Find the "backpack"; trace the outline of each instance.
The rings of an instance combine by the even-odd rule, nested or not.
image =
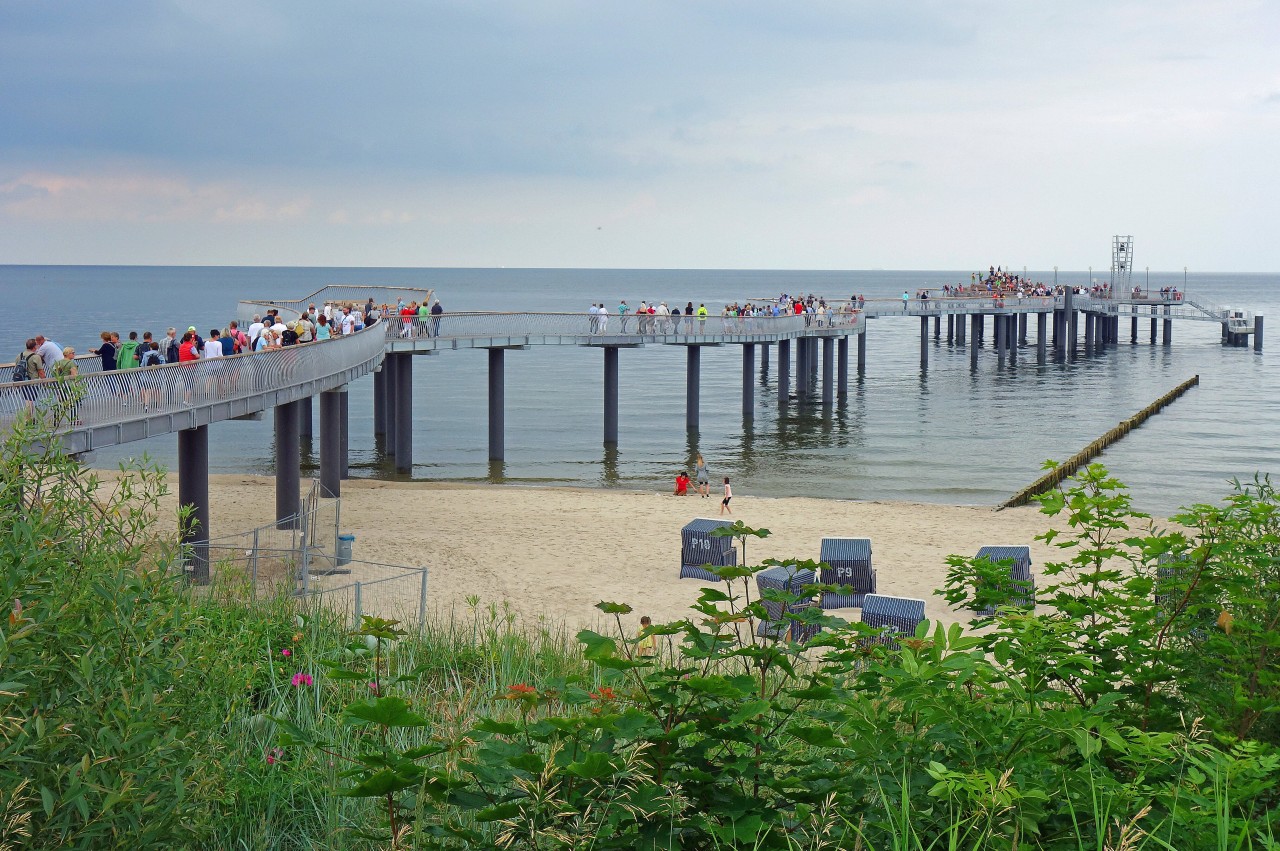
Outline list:
[[[156,365],[160,365],[162,362],[159,351],[153,350],[148,350],[142,357],[140,367],[146,367]]]
[[[282,334],[282,341],[283,345],[293,345],[297,343],[298,335],[294,329],[290,328],[287,328]]]
[[[27,363],[27,354],[25,350],[18,357],[15,362],[12,378],[12,382],[20,382],[30,380],[30,376]]]

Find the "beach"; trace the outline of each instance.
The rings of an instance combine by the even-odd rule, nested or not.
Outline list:
[[[600,622],[595,604],[603,600],[628,603],[635,609],[630,622],[647,613],[658,622],[683,618],[704,583],[679,577],[680,528],[694,517],[718,517],[719,499],[658,493],[606,489],[386,482],[354,479],[342,483],[341,530],[355,535],[354,556],[357,560],[429,567],[429,609],[441,616],[463,611],[469,596],[513,610],[526,619],[543,619],[575,628]],[[927,616],[948,623],[969,620],[966,612],[952,610],[933,592],[944,584],[948,554],[974,554],[982,545],[1029,545],[1036,574],[1055,550],[1033,539],[1051,525],[1035,506],[996,512],[988,507],[791,498],[764,498],[735,490],[732,519],[771,530],[769,538],[749,541],[748,563],[768,558],[817,558],[822,537],[871,537],[879,593],[925,599]],[[209,481],[214,538],[258,527],[275,515],[274,478],[218,474]],[[161,502],[161,527],[174,528],[177,482],[171,475],[168,494]],[[402,591],[417,605],[417,583],[405,583]],[[346,577],[331,577],[330,585],[351,581]],[[857,617],[857,610],[844,610],[840,616]],[[375,614],[376,602],[364,607]]]

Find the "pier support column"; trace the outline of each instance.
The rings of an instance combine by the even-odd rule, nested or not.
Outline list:
[[[309,396],[298,401],[299,433],[300,437],[308,440],[312,439],[314,435],[313,426],[313,397]]]
[[[1131,344],[1136,344],[1138,340],[1138,318],[1135,314],[1131,319]]]
[[[839,338],[837,346],[837,373],[838,377],[837,390],[837,399],[846,400],[848,393],[849,351],[849,339],[847,335]]]
[[[413,365],[412,356],[407,354],[399,354],[394,356],[398,361],[393,372],[396,385],[394,396],[395,402],[395,426],[396,468],[398,472],[411,473],[413,468]]]
[[[921,369],[927,369],[928,365],[929,347],[928,333],[929,329],[929,317],[920,317],[920,363]]]
[[[1162,345],[1167,346],[1171,345],[1172,335],[1172,320],[1168,318],[1163,319],[1162,340]]]
[[[700,366],[700,346],[686,346],[687,353],[686,374],[686,424],[687,430],[696,432],[699,427]]]
[[[209,580],[209,552],[207,543],[196,545],[196,542],[206,542],[210,539],[210,509],[208,471],[208,425],[178,431],[178,507],[189,506],[192,510],[181,532],[181,544],[185,547],[192,547],[189,557],[189,573],[191,580],[199,584],[207,584]]]
[[[1153,310],[1153,314],[1150,320],[1150,344],[1154,346],[1157,342],[1157,320],[1154,314],[1154,307]]]
[[[340,440],[341,446],[340,457],[340,478],[346,481],[349,477],[349,401],[348,386],[344,385],[338,389],[340,409]]]
[[[373,374],[374,399],[373,403],[374,435],[387,435],[387,395],[386,388],[388,371],[385,358],[381,369]]]
[[[976,369],[978,362],[978,351],[980,336],[980,328],[982,320],[982,314],[973,314],[970,319],[971,324],[970,345],[970,367]]]
[[[604,404],[603,441],[605,445],[616,446],[618,442],[619,404],[619,349],[615,347],[604,347]]]
[[[747,343],[742,346],[742,414],[745,419],[753,419],[755,404],[755,345]]]
[[[275,456],[276,524],[279,529],[296,528],[300,509],[300,444],[299,421],[301,401],[277,404],[274,409],[275,441]]]
[[[488,427],[489,461],[504,461],[505,449],[505,350],[501,348],[489,348],[488,353]]]
[[[1018,332],[1017,337],[1017,341],[1018,345],[1026,345],[1027,339],[1027,314],[1023,313],[1017,315]]]
[[[1005,329],[1007,325],[1005,316],[1000,314],[993,314],[992,319],[992,324],[993,342],[999,364],[1003,364],[1006,356],[1005,338],[1006,336]]]
[[[341,496],[341,401],[339,392],[335,390],[322,392],[320,398],[320,496],[328,498],[335,498]]]
[[[933,336],[935,340],[940,339],[940,325],[941,319],[940,315],[935,315],[933,318]]]
[[[1046,337],[1047,315],[1044,311],[1036,314],[1037,318],[1037,363],[1041,365],[1045,364],[1047,360],[1047,342]]]
[[[865,375],[866,351],[866,346],[867,332],[864,324],[864,330],[857,335],[857,374],[861,376]]]
[[[965,345],[966,339],[966,325],[967,317],[963,314],[954,315],[956,327],[955,341],[957,345],[961,346]]]
[[[396,367],[398,363],[398,356],[389,354],[384,357],[382,368],[383,380],[384,430],[384,447],[388,456],[394,459],[396,450],[396,408],[395,404],[396,394]]]
[[[827,337],[822,339],[822,364],[823,404],[825,408],[833,408],[835,393],[835,377],[834,373],[835,351],[835,338]]]
[[[1264,318],[1261,314],[1254,317],[1254,332],[1253,347],[1256,352],[1261,352],[1263,349],[1263,336]]]
[[[768,375],[770,364],[770,350],[771,344],[767,342],[759,344],[760,352],[760,375]]]
[[[1085,336],[1084,345],[1086,356],[1094,354],[1095,348],[1095,318],[1094,314],[1090,312],[1085,312]]]
[[[778,379],[777,384],[779,407],[784,406],[789,401],[790,393],[790,360],[791,340],[779,340],[778,345]]]
[[[1019,342],[1019,332],[1025,332],[1025,315],[1019,315],[1011,314],[1007,317],[1006,338],[1006,344],[1008,356],[1011,364],[1015,361]]]
[[[1077,358],[1079,353],[1078,340],[1078,314],[1075,310],[1067,311],[1066,323],[1067,333],[1067,341],[1070,357],[1073,359]]]
[[[946,340],[949,344],[954,342],[955,336],[955,314],[948,314],[947,319],[947,335]]]

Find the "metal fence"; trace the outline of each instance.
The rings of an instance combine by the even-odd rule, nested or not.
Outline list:
[[[0,384],[0,431],[10,426],[15,416],[43,409],[53,414],[57,428],[90,428],[169,413],[177,413],[203,405],[244,399],[312,382],[321,384],[360,365],[380,358],[386,337],[376,326],[361,332],[331,340],[212,359],[82,375],[67,379],[52,379]]]
[[[321,497],[319,482],[313,480],[297,515],[280,524],[272,524],[194,544],[193,550],[208,555],[211,583],[219,592],[245,595],[252,599],[267,599],[284,593],[308,605],[321,606],[339,613],[358,626],[362,614],[372,614],[420,626],[425,620],[428,568],[394,565],[355,559],[339,562],[338,541],[341,518],[341,499]]]
[[[386,317],[387,339],[446,339],[553,337],[595,338],[603,342],[614,340],[623,343],[642,341],[684,340],[697,337],[750,336],[772,337],[789,333],[817,333],[825,331],[856,332],[863,322],[862,313],[854,311],[823,315],[737,316],[709,315],[705,317],[679,315],[552,313],[446,313],[438,316]]]

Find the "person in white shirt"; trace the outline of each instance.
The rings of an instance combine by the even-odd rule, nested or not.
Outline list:
[[[343,308],[343,315],[340,321],[341,334],[345,336],[354,333],[356,321],[349,308]]]
[[[62,351],[63,347],[56,343],[47,339],[42,335],[37,335],[35,339],[37,343],[37,347],[36,351],[41,357],[47,374],[51,376],[54,363],[65,358]]]
[[[224,354],[223,347],[220,338],[220,333],[216,328],[210,332],[210,339],[207,340],[201,354],[202,359],[221,358]]]
[[[596,316],[597,322],[597,332],[602,335],[606,333],[607,329],[609,314],[603,303],[598,307]]]
[[[255,340],[260,336],[262,331],[265,327],[259,315],[255,315],[253,318],[253,322],[247,330],[247,334],[251,342]]]
[[[597,332],[598,312],[598,308],[596,304],[592,303],[589,308],[589,334],[593,335]]]

